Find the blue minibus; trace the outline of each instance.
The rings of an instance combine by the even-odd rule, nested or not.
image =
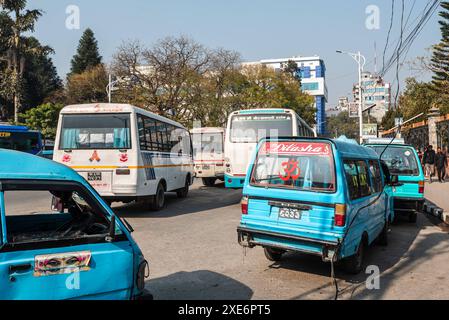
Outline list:
[[[118,218],[86,180],[67,166],[42,158],[20,152],[0,149],[0,239],[0,300],[50,300],[83,299],[108,300],[151,299],[151,295],[145,291],[145,279],[148,274],[148,264],[138,246],[131,236],[132,228],[127,222]]]
[[[324,261],[333,263],[342,260],[348,272],[359,273],[362,269],[365,249],[376,241],[386,246],[389,225],[393,218],[392,201],[388,194],[386,186],[395,183],[396,179],[389,176],[388,170],[373,150],[346,139],[334,140],[319,138],[268,138],[260,141],[252,159],[245,182],[243,193],[241,222],[237,230],[239,242],[242,246],[252,248],[259,245],[264,248],[266,257],[272,261],[279,261],[288,250],[321,256]]]
[[[43,148],[43,142],[42,137],[39,131],[35,131],[29,130],[29,128],[25,126],[0,125],[0,148],[14,150],[37,155],[41,153]]]
[[[394,200],[394,208],[397,217],[402,216],[406,218],[412,223],[416,223],[418,212],[422,212],[425,200],[424,196],[425,182],[424,172],[417,152],[413,146],[405,144],[405,141],[393,141],[392,145],[387,142],[382,143],[379,139],[378,141],[370,141],[366,146],[373,149],[382,159],[387,165],[391,174],[397,175],[401,185],[393,188],[392,193]]]

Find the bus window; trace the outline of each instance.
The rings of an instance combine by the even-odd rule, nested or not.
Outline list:
[[[127,114],[94,114],[92,115],[64,115],[62,125],[62,134],[60,144],[60,149],[65,150],[69,150],[112,149],[131,149],[130,122],[130,116]]]
[[[40,140],[40,134],[37,132],[0,132],[0,148],[5,149],[15,150],[32,154],[37,154],[42,148]]]
[[[268,135],[278,134],[276,136],[292,136],[292,116],[285,114],[269,115],[271,114],[259,114],[257,115],[237,115],[233,117],[231,124],[230,137],[231,135],[231,142],[248,142],[255,143]]]

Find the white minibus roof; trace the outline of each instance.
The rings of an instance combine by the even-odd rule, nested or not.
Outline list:
[[[208,133],[224,133],[225,129],[224,128],[214,127],[206,127],[202,128],[195,128],[191,130],[192,135],[193,134]]]
[[[152,118],[175,126],[186,130],[188,129],[177,122],[143,109],[129,104],[120,104],[98,103],[96,104],[85,104],[71,105],[67,106],[62,109],[61,114],[90,114],[113,113],[132,113],[134,112],[151,117]]]

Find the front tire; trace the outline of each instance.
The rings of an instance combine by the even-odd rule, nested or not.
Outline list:
[[[277,262],[281,260],[283,255],[286,252],[284,251],[271,248],[264,248],[264,252],[266,257],[269,261],[276,262]]]
[[[389,225],[389,221],[390,219],[388,218],[382,231],[378,238],[378,244],[382,246],[388,246],[388,239]]]
[[[163,209],[165,205],[165,190],[162,184],[159,184],[155,195],[153,197],[150,208],[153,211],[159,211]]]
[[[350,257],[345,260],[345,271],[350,274],[356,275],[360,273],[363,269],[364,260],[365,248],[365,247],[362,241],[358,247],[356,254]]]

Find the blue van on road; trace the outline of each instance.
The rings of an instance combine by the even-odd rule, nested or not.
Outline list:
[[[45,300],[78,299],[125,300],[151,297],[144,291],[145,281],[148,271],[148,264],[138,246],[131,236],[132,229],[127,223],[120,220],[86,181],[72,169],[49,160],[20,152],[0,149],[0,231],[0,300]]]
[[[346,140],[333,140],[318,138],[269,138],[261,140],[253,157],[246,179],[243,193],[241,222],[237,230],[239,242],[244,247],[262,246],[268,259],[272,261],[279,261],[286,251],[296,251],[320,256],[325,261],[344,261],[347,271],[353,273],[359,273],[362,269],[365,248],[376,241],[382,244],[387,245],[389,225],[393,218],[392,201],[385,188],[390,182],[390,177],[375,151]]]
[[[413,146],[398,142],[389,146],[385,143],[372,143],[365,145],[373,149],[380,157],[382,154],[382,159],[387,165],[391,174],[397,175],[401,185],[396,187],[391,191],[394,198],[394,209],[397,216],[405,216],[412,223],[416,223],[418,212],[422,212],[425,200],[424,194],[425,188],[425,179],[424,172],[418,154]]]

